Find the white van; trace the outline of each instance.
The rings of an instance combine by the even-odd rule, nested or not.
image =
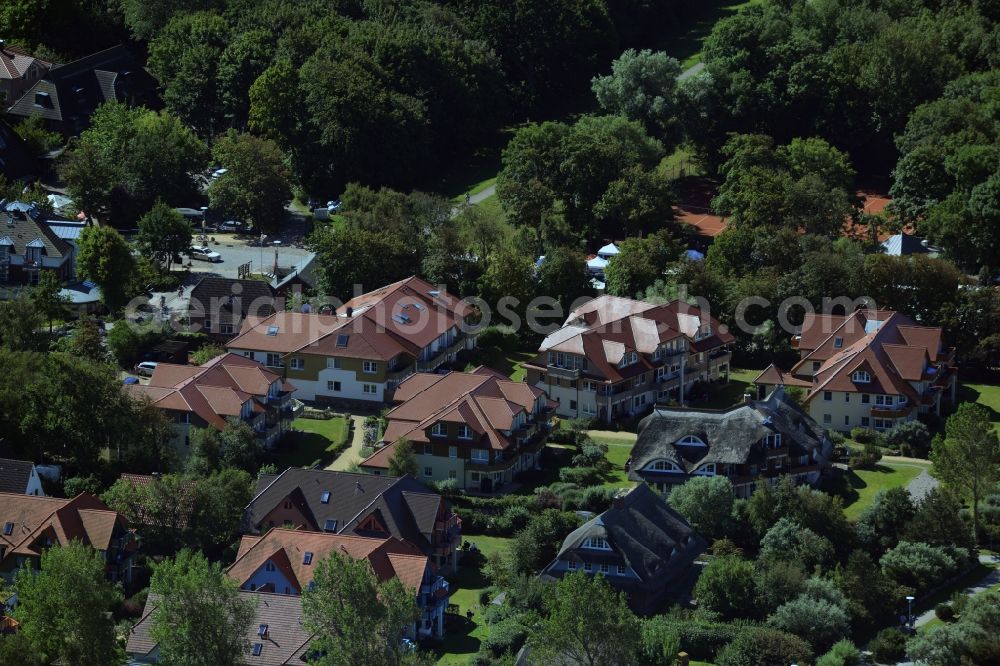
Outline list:
[[[134,369],[135,374],[146,377],[151,377],[153,374],[158,364],[155,362],[144,361],[137,364]]]

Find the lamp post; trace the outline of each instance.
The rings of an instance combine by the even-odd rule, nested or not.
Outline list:
[[[263,261],[263,256],[264,242],[268,236],[262,232],[260,235],[260,266],[259,270],[262,275],[264,266]]]
[[[906,598],[908,605],[907,624],[912,631],[914,620],[912,613],[912,604],[915,598],[915,597],[911,595],[907,595]]]

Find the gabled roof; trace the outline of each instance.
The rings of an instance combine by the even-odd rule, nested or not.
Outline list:
[[[698,308],[678,300],[662,305],[602,294],[572,311],[562,327],[545,338],[539,348],[540,354],[532,363],[542,367],[547,365],[547,352],[561,352],[584,356],[589,364],[583,375],[613,381],[618,381],[641,373],[652,367],[642,355],[650,355],[663,343],[685,337],[693,351],[705,351],[730,343],[734,338],[728,331],[724,331],[716,320]],[[617,365],[626,354],[632,352],[640,354],[638,362],[624,367]],[[703,325],[711,328],[711,334],[698,338],[698,332]]]
[[[411,476],[391,477],[312,469],[289,468],[278,475],[264,475],[258,481],[255,495],[246,508],[247,520],[255,527],[267,529],[263,522],[267,515],[286,499],[290,499],[311,524],[310,529],[317,531],[326,531],[327,521],[334,521],[333,533],[372,536],[361,529],[362,521],[374,512],[379,512],[390,536],[407,541],[430,555],[433,527],[440,511],[450,512],[446,501]],[[327,502],[322,501],[327,492]]]
[[[396,576],[408,590],[418,591],[425,575],[429,570],[429,559],[413,545],[394,537],[378,538],[274,528],[261,537],[250,537],[246,548],[241,544],[239,557],[227,570],[227,574],[241,585],[245,583],[267,562],[283,553],[282,557],[286,557],[291,569],[291,582],[301,589],[307,588],[320,561],[336,551],[354,558],[367,560],[378,578],[384,581]],[[306,565],[304,555],[312,552],[311,563]]]
[[[509,380],[485,368],[479,368],[470,373],[452,372],[443,375],[422,373],[412,375],[399,384],[393,398],[398,405],[387,413],[388,425],[382,441],[390,445],[400,438],[418,442],[428,441],[427,431],[440,421],[467,425],[474,434],[468,445],[503,450],[512,445],[512,426],[517,415],[524,412],[526,422],[534,414],[537,400],[544,395],[541,390],[523,383]],[[367,467],[378,466],[387,459],[383,448],[360,464]]]
[[[313,636],[302,624],[302,601],[300,596],[260,592],[240,591],[240,596],[255,607],[254,617],[245,635],[245,639],[250,647],[244,658],[244,664],[262,666],[306,666],[308,662],[304,658],[309,651]],[[151,634],[154,614],[160,601],[160,596],[150,592],[141,617],[129,633],[126,650],[128,654],[138,658],[151,657],[157,645]],[[258,642],[263,646],[258,656],[252,655],[252,646]],[[267,625],[267,638],[258,635],[261,625]]]
[[[174,364],[158,363],[148,385],[134,384],[124,386],[125,390],[135,397],[146,397],[159,408],[177,411],[193,412],[206,422],[220,429],[225,429],[226,418],[240,416],[242,405],[252,398],[265,398],[272,382],[281,381],[281,391],[294,391],[294,386],[282,380],[281,376],[254,360],[235,354],[227,353],[210,360],[201,366],[189,366]]]
[[[41,211],[34,203],[0,200],[0,238],[8,239],[13,245],[11,253],[25,256],[27,247],[41,247],[43,257],[66,259],[72,252],[71,246],[55,234],[46,222]]]
[[[588,521],[565,537],[556,560],[585,561],[598,554],[582,549],[586,540],[597,537],[605,539],[611,547],[638,576],[644,584],[656,584],[683,571],[705,548],[705,542],[696,534],[691,526],[646,484],[639,484],[622,497],[616,499],[610,509]]]
[[[199,303],[205,312],[213,314],[214,303],[218,303],[219,312],[228,316],[232,315],[234,306],[238,306],[240,318],[246,317],[248,313],[264,317],[275,313],[275,291],[268,283],[257,280],[243,280],[213,276],[203,277],[193,288],[190,297],[191,303]]]
[[[37,115],[49,120],[58,122],[88,119],[96,108],[107,101],[118,100],[141,99],[155,90],[157,83],[145,70],[140,63],[124,46],[119,45],[90,55],[73,62],[52,67],[45,76],[34,83],[8,110],[12,115],[27,117]],[[38,99],[45,99],[45,103],[39,104]]]
[[[15,45],[2,45],[0,49],[0,79],[21,79],[32,64],[45,69],[50,67],[51,63],[35,57],[25,50]]]
[[[24,494],[28,486],[34,467],[34,463],[27,461],[8,459],[0,459],[0,493],[17,493]]]
[[[923,239],[909,234],[902,233],[893,235],[880,244],[886,254],[892,256],[903,256],[915,254],[925,254],[930,252],[929,248],[923,244]]]
[[[682,408],[658,408],[640,422],[638,437],[631,454],[630,479],[641,480],[648,464],[661,460],[674,464],[687,474],[706,464],[748,464],[764,456],[759,443],[768,434],[781,434],[783,445],[791,447],[791,456],[824,449],[828,437],[821,427],[778,387],[764,400],[754,400],[722,410]],[[705,446],[678,445],[687,435],[697,437]]]
[[[3,561],[16,555],[39,556],[44,545],[41,539],[46,535],[55,543],[66,544],[73,540],[78,540],[99,550],[108,550],[116,527],[127,528],[124,518],[101,502],[98,498],[85,492],[70,500],[20,494],[0,493],[0,528],[11,525],[11,535],[4,535],[5,529],[0,529],[0,546],[4,552]]]

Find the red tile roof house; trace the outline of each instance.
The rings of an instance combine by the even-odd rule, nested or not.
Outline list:
[[[183,457],[190,452],[189,427],[212,427],[221,430],[226,427],[228,419],[238,419],[246,422],[254,429],[266,448],[271,448],[291,426],[292,416],[291,394],[295,391],[295,386],[283,380],[281,376],[250,359],[233,354],[223,354],[199,366],[159,363],[147,385],[138,384],[126,385],[125,389],[135,398],[150,400],[173,420],[175,429],[175,447]]]
[[[441,366],[455,361],[460,353],[475,347],[475,338],[463,332],[476,310],[462,301],[415,276],[352,299],[334,314],[280,312],[263,319],[250,317],[244,323],[240,334],[226,345],[230,351],[255,359],[282,373],[298,387],[297,399],[329,404],[348,409],[371,409],[387,402],[398,383],[415,372],[432,372]]]
[[[571,313],[561,328],[543,339],[537,358],[525,364],[528,384],[544,390],[557,403],[556,414],[571,418],[598,418],[603,421],[647,411],[654,403],[682,399],[695,381],[728,381],[731,355],[728,345],[735,338],[709,314],[679,300],[662,305],[605,295],[591,300]]]
[[[456,569],[458,547],[461,541],[461,522],[447,501],[410,476],[394,477],[310,469],[290,468],[278,475],[264,474],[259,477],[253,499],[245,508],[241,529],[244,533],[259,534],[277,526],[310,531],[384,538],[395,537],[413,544],[424,554],[429,556],[435,569]]]
[[[800,360],[787,372],[772,364],[754,380],[760,396],[779,385],[801,388],[805,393],[805,406],[811,417],[825,427],[847,432],[856,427],[886,430],[929,411],[940,415],[943,399],[955,404],[957,385],[957,369],[954,363],[954,351],[944,347],[941,328],[921,326],[905,315],[890,310],[861,310],[845,315],[806,314],[800,334],[793,338],[792,345],[800,350]]]
[[[444,614],[450,593],[448,581],[434,573],[429,558],[413,545],[393,537],[379,538],[274,528],[262,536],[245,535],[242,539],[236,560],[226,571],[244,590],[300,596],[303,590],[313,586],[314,571],[319,562],[336,552],[367,561],[378,578],[385,581],[395,577],[416,596],[420,617],[419,623],[409,633],[410,637],[441,637],[444,632]]]
[[[456,480],[460,488],[484,492],[496,492],[503,486],[512,482],[520,471],[535,469],[549,429],[549,420],[554,403],[548,400],[541,389],[517,382],[482,366],[470,373],[451,372],[445,375],[417,373],[400,384],[393,397],[397,405],[386,414],[387,424],[379,450],[359,464],[362,470],[374,474],[386,474],[397,440],[406,439],[414,445],[420,478],[426,481]]]
[[[132,531],[123,517],[109,508],[93,495],[83,493],[70,500],[57,498],[16,494],[0,493],[0,577],[10,582],[17,570],[26,564],[37,569],[43,550],[54,545],[65,545],[76,539],[98,550],[105,556],[107,577],[113,581],[131,581],[132,558],[137,545]]]

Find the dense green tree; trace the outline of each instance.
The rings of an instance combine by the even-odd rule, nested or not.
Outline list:
[[[768,561],[784,561],[799,562],[808,570],[828,564],[833,560],[833,545],[825,538],[783,516],[767,532],[761,541],[761,558]]]
[[[804,595],[779,607],[768,619],[768,624],[782,630],[807,640],[816,650],[821,651],[829,648],[837,641],[844,638],[849,631],[849,618],[843,609],[822,599],[813,599]]]
[[[523,252],[521,244],[511,241],[493,250],[487,257],[487,265],[480,279],[480,293],[494,311],[494,323],[502,323],[496,318],[507,317],[511,312],[523,318],[528,303],[536,296],[537,287],[533,277],[534,265],[531,255]],[[501,301],[509,303],[506,307],[501,307]]]
[[[414,448],[411,442],[405,439],[399,439],[393,445],[393,451],[390,457],[388,471],[389,476],[397,477],[407,475],[416,477],[419,471]]]
[[[957,411],[947,419],[944,437],[936,439],[932,446],[931,459],[933,463],[933,473],[955,492],[971,501],[974,539],[979,540],[979,502],[990,487],[1000,479],[1000,445],[996,432],[990,424],[988,414],[983,406],[973,403],[959,404]]]
[[[571,310],[571,305],[578,299],[592,296],[594,292],[591,282],[591,278],[586,269],[586,257],[582,252],[566,247],[553,247],[546,252],[544,261],[538,271],[538,290],[540,294],[554,298],[560,303],[563,317]]]
[[[30,154],[37,158],[43,157],[50,152],[59,148],[62,144],[63,140],[60,134],[48,131],[45,126],[45,119],[40,115],[33,115],[26,118],[14,126],[15,132],[24,142]]]
[[[310,247],[317,255],[318,274],[323,291],[328,295],[346,301],[354,295],[355,284],[362,292],[415,274],[419,266],[415,249],[405,244],[397,237],[388,233],[347,227],[330,227],[316,230],[308,239]]]
[[[191,223],[178,212],[159,199],[150,210],[139,219],[138,226],[139,232],[136,238],[137,245],[144,253],[155,261],[158,267],[165,267],[168,272],[175,257],[187,252],[191,246],[192,236]]]
[[[218,140],[213,149],[213,156],[217,164],[228,170],[223,175],[213,180],[208,189],[209,200],[213,208],[249,223],[257,230],[272,231],[279,228],[285,216],[284,203],[291,199],[290,175],[285,163],[285,157],[274,142],[247,134],[238,134],[231,131]]]
[[[861,654],[857,647],[848,639],[843,639],[834,644],[828,652],[820,656],[817,661],[817,666],[860,666],[862,662]]]
[[[893,488],[888,490],[881,490],[877,493],[873,503],[863,512],[858,521],[857,529],[859,540],[877,556],[896,545],[916,513],[909,492],[904,488]]]
[[[798,637],[776,629],[760,628],[741,632],[717,654],[716,660],[719,666],[782,666],[786,664],[809,663],[812,657],[812,651],[808,643]]]
[[[917,541],[936,546],[953,546],[970,549],[974,546],[972,535],[967,519],[962,516],[960,503],[939,488],[934,488],[921,499],[917,504],[915,513],[907,525],[903,538],[909,541]]]
[[[959,563],[953,555],[954,550],[916,542],[901,541],[898,545],[888,551],[880,558],[879,563],[886,576],[899,585],[908,587],[912,590],[925,591],[936,585],[955,573],[959,568]]]
[[[126,281],[135,264],[131,249],[127,242],[115,229],[106,226],[85,228],[81,233],[78,242],[78,251],[77,264],[80,275],[96,283],[101,289],[102,300],[113,312],[126,304]]]
[[[46,340],[37,333],[45,325],[45,315],[39,308],[35,299],[29,294],[20,294],[15,298],[0,302],[0,344],[10,350],[17,351],[42,351],[46,346]]]
[[[693,596],[698,602],[699,607],[718,614],[722,619],[731,619],[739,617],[755,617],[758,613],[756,603],[757,594],[755,584],[754,567],[752,563],[738,556],[732,554],[714,558],[703,569],[696,583]]]
[[[150,583],[150,593],[157,596],[151,619],[150,635],[158,647],[161,659],[166,662],[180,666],[235,666],[243,663],[249,647],[245,636],[253,620],[255,610],[253,603],[240,595],[237,582],[227,577],[219,563],[211,563],[201,554],[184,549],[174,558],[155,565]]]
[[[274,36],[271,30],[257,28],[235,35],[226,45],[219,62],[216,77],[217,82],[222,94],[222,110],[227,123],[238,129],[244,129],[248,121],[250,106],[248,95],[250,88],[261,74],[270,66],[274,54],[273,43]]]
[[[669,150],[677,142],[677,78],[682,70],[680,63],[675,59],[662,52],[628,49],[613,62],[611,74],[595,77],[592,82],[592,89],[603,111],[642,122],[651,135],[661,138]]]
[[[413,593],[405,588],[398,578],[380,581],[368,561],[335,551],[317,564],[313,580],[316,585],[303,592],[303,624],[314,635],[312,647],[318,655],[316,663],[326,666],[349,666],[360,663],[393,666],[407,662],[406,648],[402,640],[404,633],[419,616]]]
[[[106,560],[103,554],[77,541],[43,550],[39,572],[24,567],[17,573],[14,584],[18,602],[15,617],[21,625],[20,629],[34,652],[47,663],[57,661],[68,666],[108,666],[121,663],[124,656],[115,641],[115,628],[110,613],[121,599],[121,591],[105,579]]]
[[[531,517],[526,526],[516,533],[509,550],[512,570],[518,574],[533,575],[553,559],[566,536],[580,524],[575,514],[554,509],[547,509]]]
[[[605,271],[607,293],[618,296],[632,297],[642,292],[653,284],[664,272],[668,263],[678,259],[683,251],[683,247],[669,230],[664,229],[645,238],[627,238],[620,245],[620,253],[611,259]]]
[[[68,342],[67,351],[75,356],[97,362],[106,361],[107,356],[103,344],[101,333],[96,322],[93,317],[84,315],[78,321]]]
[[[131,107],[118,103],[106,103],[91,115],[91,125],[65,155],[60,166],[60,174],[67,184],[69,193],[79,208],[91,218],[97,217],[121,226],[130,225],[159,198],[171,205],[183,205],[196,191],[192,175],[204,165],[206,153],[204,147],[191,130],[184,126],[178,118],[167,112],[156,112],[140,107]]]
[[[208,476],[220,469],[220,455],[221,447],[219,433],[213,426],[203,428],[195,427],[190,428],[187,435],[190,446],[190,454],[185,462],[184,468],[187,473],[196,476]]]
[[[640,641],[641,631],[639,620],[629,608],[622,593],[616,591],[600,576],[591,576],[582,571],[567,574],[554,586],[548,605],[548,615],[531,634],[529,640],[532,658],[540,664],[561,664],[567,659],[575,663],[591,666],[615,666],[635,663],[635,651]]]
[[[731,518],[735,497],[731,483],[728,478],[721,476],[713,477],[696,477],[673,489],[667,498],[668,504],[684,517],[698,533],[707,539],[712,540],[725,537],[726,528]]]
[[[607,189],[594,207],[594,215],[603,222],[601,228],[603,236],[614,237],[624,230],[626,235],[642,235],[661,228],[668,222],[674,219],[673,207],[674,199],[672,182],[656,169],[648,171],[639,166],[634,166],[625,169],[621,177],[609,183]]]

